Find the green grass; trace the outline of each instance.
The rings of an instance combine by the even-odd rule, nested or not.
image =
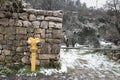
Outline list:
[[[55,67],[53,66],[45,66],[47,67],[43,66],[36,66],[36,71],[35,72],[31,72],[31,66],[29,65],[25,66],[22,68],[18,70],[18,74],[21,74],[30,76],[31,74],[35,74],[38,75],[42,73],[40,73],[41,69],[52,69],[50,68],[60,69],[60,64],[58,65],[59,64],[55,65]]]
[[[6,75],[14,73],[15,72],[11,69],[5,66],[0,66],[0,73],[6,74]]]
[[[42,66],[36,66],[36,71],[35,72],[31,72],[31,65],[26,65],[23,67],[17,70],[9,67],[4,66],[0,66],[0,73],[7,75],[12,74],[20,74],[28,76],[35,75],[33,74],[38,75],[42,73],[40,73],[41,69],[55,69],[59,70],[61,68],[60,65],[61,67],[60,63],[58,63],[54,65],[50,64],[52,65],[48,64],[50,65],[47,64]]]

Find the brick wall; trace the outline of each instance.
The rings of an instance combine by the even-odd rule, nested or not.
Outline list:
[[[0,13],[0,65],[12,66],[21,65],[30,64],[30,56],[31,54],[29,50],[29,46],[26,45],[26,42],[29,37],[37,37],[41,39],[42,44],[39,48],[37,52],[37,59],[36,61],[37,65],[42,65],[52,63],[54,64],[55,63],[59,60],[59,56],[61,39],[62,20],[63,14],[59,11],[50,11],[42,10],[26,9],[28,10],[24,10],[24,12],[20,13],[12,13],[7,11],[1,10]]]

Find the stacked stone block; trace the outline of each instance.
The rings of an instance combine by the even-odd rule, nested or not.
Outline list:
[[[35,37],[40,38],[42,44],[37,48],[39,48],[37,52],[37,59],[36,61],[37,65],[43,65],[47,63],[54,63],[58,62],[59,58],[60,48],[61,38],[62,20],[63,15],[61,12],[57,11],[36,10],[33,9],[26,9],[28,10],[24,10],[24,12],[20,13],[13,13],[5,11],[0,11],[0,65],[14,66],[19,65],[30,64],[31,54],[31,53],[29,50],[29,46],[26,45],[26,42],[29,37]]]

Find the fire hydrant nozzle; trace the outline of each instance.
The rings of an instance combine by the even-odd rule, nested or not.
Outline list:
[[[40,39],[39,38],[35,38],[29,37],[31,38],[28,38],[27,44],[31,45],[30,46],[30,52],[32,53],[31,56],[32,57],[31,60],[31,71],[34,72],[36,68],[36,53],[38,49],[38,47],[40,44]]]

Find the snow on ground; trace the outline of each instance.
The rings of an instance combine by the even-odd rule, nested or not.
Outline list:
[[[109,71],[113,73],[118,76],[120,76],[120,64],[117,63],[113,61],[108,60],[108,58],[102,54],[101,53],[91,54],[83,54],[88,50],[73,50],[75,49],[71,50],[68,50],[68,51],[61,49],[60,56],[61,69],[60,70],[54,69],[41,69],[41,73],[45,74],[46,75],[50,75],[54,73],[67,73],[68,69],[68,68],[75,69],[77,67],[83,68],[83,69],[87,68],[88,69],[92,69],[98,71],[98,72],[102,70],[105,71]]]
[[[91,69],[95,70],[99,72],[100,71],[109,71],[115,74],[116,75],[120,76],[120,64],[111,60],[109,60],[106,56],[99,52],[94,53],[96,54],[91,54],[91,51],[89,50],[77,50],[73,49],[71,50],[61,49],[60,56],[61,69],[60,70],[54,69],[41,69],[40,72],[46,75],[50,75],[54,73],[67,73],[68,69],[68,68],[75,69],[76,67],[82,69]],[[101,41],[101,45],[105,46],[112,45],[112,43],[107,43],[103,41]],[[84,48],[87,46],[84,46],[77,44],[74,46],[79,47],[84,47]],[[64,47],[66,46],[61,46]],[[86,53],[87,51],[87,55]]]
[[[60,70],[52,69],[43,69],[42,68],[41,73],[44,73],[46,75],[51,75],[53,73],[67,73],[67,68],[69,67],[70,68],[74,68],[75,66],[76,65],[77,65],[75,61],[80,57],[76,54],[75,55],[73,51],[66,52],[68,51],[61,50],[60,55],[60,59],[61,69]]]
[[[98,41],[100,42],[101,48],[117,48],[116,44],[115,46],[112,42],[110,42],[103,40]]]

